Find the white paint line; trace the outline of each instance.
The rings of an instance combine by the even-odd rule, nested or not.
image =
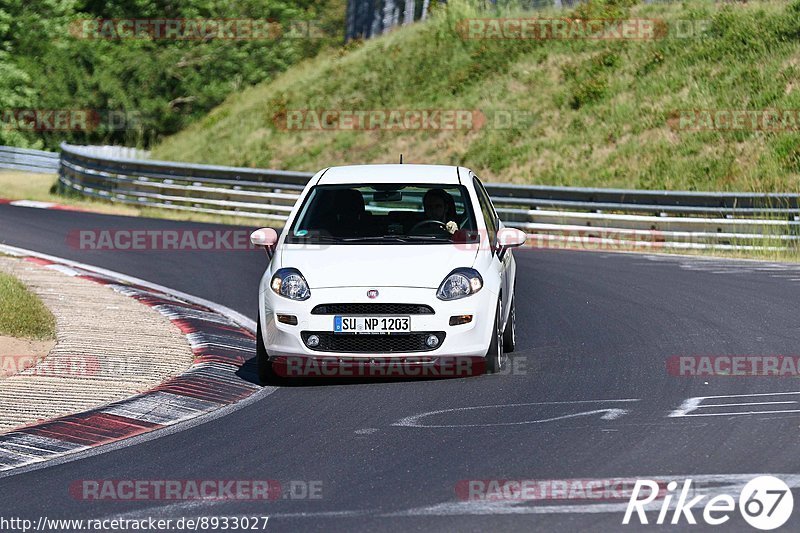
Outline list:
[[[528,514],[583,514],[606,513],[623,513],[627,508],[627,503],[605,503],[573,505],[566,504],[562,505],[520,505],[509,502],[448,502],[432,506],[416,508],[396,513],[390,513],[383,516],[390,517],[443,516],[472,515]],[[654,502],[643,506],[648,511],[655,511],[659,509],[661,502]]]
[[[57,205],[57,204],[50,202],[39,201],[29,200],[17,200],[8,203],[11,205],[21,207],[26,207],[46,209],[50,208]]]
[[[397,423],[392,425],[408,427],[429,428],[451,428],[484,427],[509,426],[545,423],[585,416],[589,416],[603,413],[602,420],[613,420],[621,417],[628,413],[628,410],[620,409],[601,409],[558,416],[544,419],[514,422],[487,423],[483,424],[459,424],[437,425],[425,425],[419,424],[417,420],[412,424],[407,424]]]
[[[730,398],[758,397],[767,396],[796,395],[800,395],[800,392],[791,391],[789,392],[782,392],[760,393],[729,395],[710,396],[702,397],[700,398],[707,399]]]
[[[583,416],[588,416],[603,413],[602,420],[613,420],[627,414],[628,410],[611,408],[599,409],[570,414],[544,419],[515,422],[476,424],[430,425],[420,424],[420,419],[438,414],[488,409],[500,409],[514,407],[559,405],[617,402],[636,402],[640,399],[614,399],[610,400],[587,400],[556,402],[538,402],[465,407],[436,410],[406,417],[392,424],[392,426],[405,427],[430,428],[490,427],[495,426],[505,426],[544,423]]]
[[[718,404],[712,404],[700,405],[696,408],[700,409],[704,408],[727,407],[742,406],[763,405],[786,404],[796,404],[799,402],[793,401],[778,401],[774,402],[748,402],[740,403]]]
[[[791,391],[789,392],[758,393],[747,394],[723,395],[700,397],[694,397],[684,400],[681,405],[670,413],[667,417],[677,417],[690,416],[689,413],[700,408],[704,400],[715,399],[740,398],[756,398],[768,396],[793,396],[800,395],[800,392]],[[724,405],[722,404],[707,404],[702,407],[712,407],[715,405]],[[691,416],[715,416],[714,415],[693,415]],[[791,410],[777,412],[795,412]],[[735,414],[752,414],[743,412]],[[757,405],[754,402],[749,405]],[[769,411],[761,411],[766,414]]]
[[[720,416],[728,416],[751,415],[773,414],[790,413],[800,413],[800,410],[775,410],[773,411],[742,411],[738,412],[716,413],[683,414],[679,416],[686,417],[697,417]]]
[[[676,263],[682,268],[691,268],[690,265],[694,264],[705,263],[710,265],[715,264],[721,266],[728,266],[732,268],[744,268],[750,265],[756,265],[771,264],[793,268],[798,268],[797,264],[775,262],[771,263],[763,259],[752,259],[729,257],[709,256],[705,256],[675,253],[662,253],[649,251],[645,253],[633,251],[609,250],[608,252],[614,254],[625,254],[633,256],[639,256],[652,262]]]
[[[622,416],[623,416],[629,412],[628,410],[620,409],[608,409],[604,410],[596,411],[599,412],[604,411],[607,413],[600,418],[606,420],[614,420]]]
[[[374,514],[374,512],[353,510],[348,510],[344,511],[331,511],[309,512],[281,513],[269,513],[270,518],[278,518],[282,519],[295,518],[329,518],[352,517],[364,517]]]

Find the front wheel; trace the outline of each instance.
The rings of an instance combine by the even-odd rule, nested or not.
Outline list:
[[[486,355],[486,373],[497,373],[502,370],[507,360],[506,356],[503,349],[503,338],[501,308],[500,300],[498,300],[495,316],[492,334],[492,340]]]
[[[258,377],[261,384],[265,385],[274,380],[274,375],[272,362],[269,359],[265,346],[262,334],[260,316],[258,318],[256,341],[256,356],[258,372]]]
[[[511,308],[509,312],[509,317],[503,332],[503,351],[506,353],[510,353],[515,350],[516,336],[515,311],[515,300],[512,296]]]

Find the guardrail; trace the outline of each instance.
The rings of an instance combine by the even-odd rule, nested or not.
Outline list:
[[[496,184],[486,184],[487,189],[501,217],[507,225],[525,230],[531,235],[533,246],[554,247],[573,245],[585,247],[630,249],[674,248],[679,249],[707,248],[748,250],[753,249],[772,250],[796,248],[800,240],[800,194],[777,194],[631,190]],[[226,215],[283,222],[312,173],[182,163],[122,157],[117,154],[143,156],[147,153],[110,151],[108,147],[85,147],[62,144],[59,171],[60,186],[63,190],[116,202],[173,210]]]
[[[282,221],[286,219],[300,192],[312,175],[311,173],[205,165],[148,160],[128,159],[99,155],[96,147],[80,147],[62,144],[61,163],[59,178],[62,187],[89,196],[125,203],[167,209]]]
[[[58,171],[59,165],[59,154],[51,152],[36,150],[4,146],[0,146],[0,168],[4,168],[31,172],[50,173],[54,173]]]

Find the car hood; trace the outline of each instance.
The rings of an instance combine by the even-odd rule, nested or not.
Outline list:
[[[291,267],[298,269],[304,276],[310,288],[357,287],[400,287],[437,288],[448,274],[457,267],[472,267],[477,253],[476,247],[441,244],[425,244],[421,245],[399,244],[395,245],[326,245],[315,249],[306,245],[284,245],[279,252],[278,263],[282,268]]]

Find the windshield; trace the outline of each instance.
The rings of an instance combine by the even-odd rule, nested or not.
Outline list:
[[[460,186],[441,186],[437,184],[364,184],[360,185],[323,185],[314,187],[306,199],[295,220],[286,239],[287,243],[318,243],[329,242],[352,243],[444,243],[473,241],[477,238],[475,220],[466,187]]]

